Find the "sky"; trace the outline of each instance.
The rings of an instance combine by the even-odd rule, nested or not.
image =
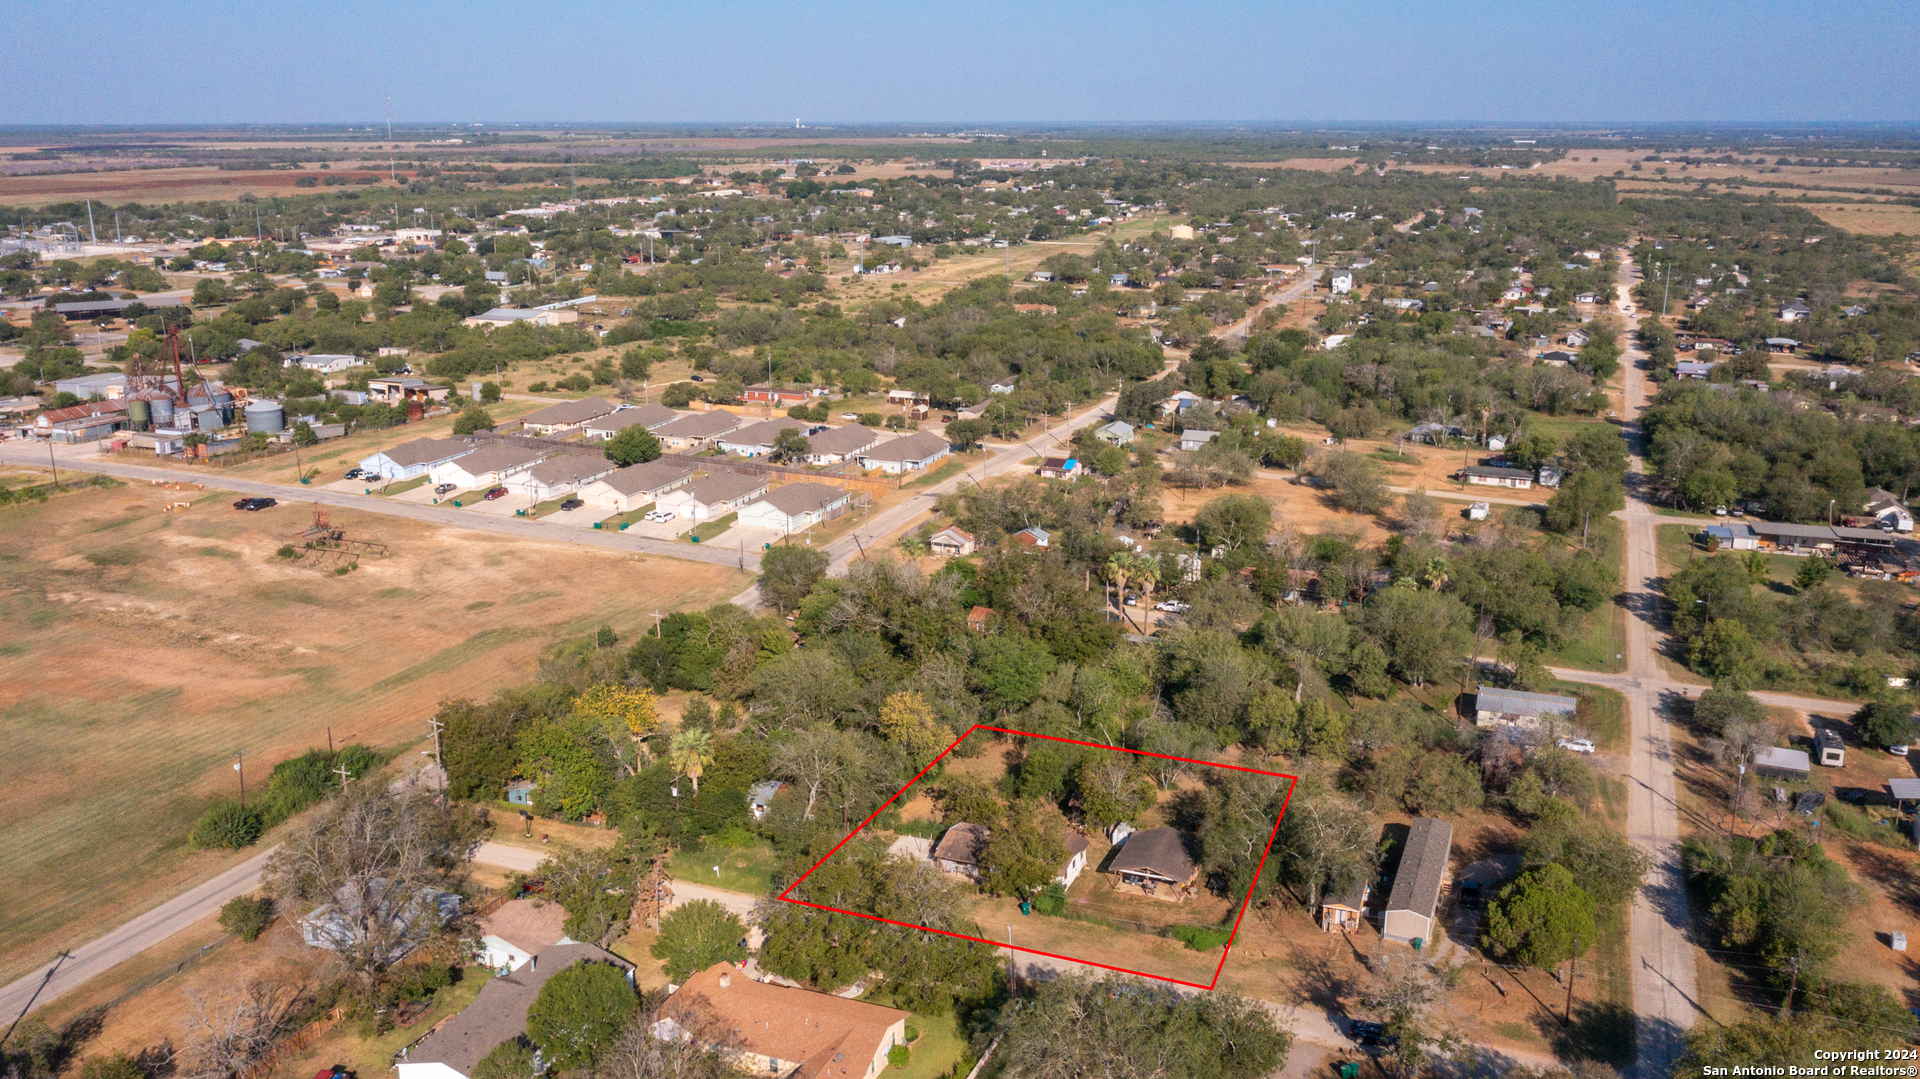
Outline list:
[[[949,122],[1360,123],[1904,122],[1920,117],[1920,13],[1912,0],[1657,0],[1497,2],[1321,0],[1059,3],[1046,0],[734,2],[728,0],[502,3],[484,0],[197,2],[108,0],[82,5],[0,0],[8,57],[0,69],[0,124],[347,123],[381,120],[386,93],[400,122],[807,123]]]

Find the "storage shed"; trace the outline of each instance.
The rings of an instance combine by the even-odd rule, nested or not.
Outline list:
[[[1753,771],[1758,775],[1780,778],[1805,780],[1810,776],[1811,766],[1809,755],[1804,751],[1781,747],[1769,747],[1758,752],[1754,758]]]

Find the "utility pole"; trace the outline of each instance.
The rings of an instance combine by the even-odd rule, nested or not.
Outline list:
[[[60,483],[57,471],[57,460],[54,454],[54,445],[50,434],[48,444],[50,463],[53,473],[53,481],[56,489],[60,489]]]
[[[338,766],[331,770],[336,774],[340,776],[341,788],[344,791],[351,777],[350,771],[345,766]]]
[[[445,774],[442,756],[442,747],[441,734],[445,724],[434,715],[429,720],[434,739],[434,755],[436,767],[440,769],[441,777],[441,784],[443,791],[445,784]]]
[[[1574,981],[1577,976],[1577,958],[1580,945],[1580,938],[1576,935],[1574,954],[1571,959],[1571,963],[1567,987],[1567,995],[1563,1027],[1571,1025],[1571,1008],[1573,1000]]]
[[[327,728],[327,734],[329,746],[329,756],[332,757],[335,752],[330,724]]]
[[[240,801],[241,808],[245,808],[244,761],[244,748],[236,752],[236,761],[233,767],[239,773]]]

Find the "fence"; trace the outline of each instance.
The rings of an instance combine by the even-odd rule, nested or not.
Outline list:
[[[303,1049],[329,1032],[344,1019],[344,1009],[336,1007],[324,1018],[310,1023],[285,1040],[278,1043],[237,1074],[236,1079],[262,1079],[290,1055]]]

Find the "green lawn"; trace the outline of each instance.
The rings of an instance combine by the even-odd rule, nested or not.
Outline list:
[[[737,520],[737,513],[729,513],[723,517],[699,524],[689,534],[689,542],[710,542],[730,528]]]
[[[309,1077],[319,1068],[337,1063],[345,1064],[350,1073],[366,1076],[378,1075],[390,1070],[394,1055],[402,1048],[421,1038],[440,1021],[463,1010],[474,1001],[482,987],[494,976],[485,967],[467,967],[462,970],[459,982],[436,992],[430,1009],[407,1027],[398,1027],[371,1038],[362,1036],[358,1022],[349,1019],[312,1044],[281,1062],[271,1074],[282,1077]]]
[[[609,517],[602,520],[603,530],[618,531],[622,524],[630,524],[640,521],[645,515],[656,508],[657,503],[650,503],[630,511]]]
[[[1599,749],[1606,751],[1624,750],[1629,729],[1624,695],[1613,689],[1576,683],[1556,682],[1549,691],[1578,697],[1581,701],[1576,717],[1576,723],[1583,728]]]
[[[779,859],[769,844],[758,843],[752,846],[737,849],[685,850],[676,853],[669,861],[669,870],[674,878],[755,895],[767,895],[771,890],[772,876]],[[721,872],[713,872],[716,864]]]
[[[423,475],[394,483],[380,489],[376,493],[385,496],[392,496],[416,489],[430,482],[430,475]]]
[[[954,1065],[966,1058],[965,1065],[956,1071],[963,1076],[972,1066],[971,1057],[966,1059],[967,1041],[961,1036],[953,1016],[929,1016],[913,1014],[906,1021],[907,1026],[918,1030],[921,1037],[910,1046],[910,1060],[903,1069],[888,1068],[887,1074],[894,1079],[936,1079],[949,1074]]]
[[[1558,647],[1547,651],[1543,659],[1549,665],[1569,667],[1599,672],[1618,673],[1627,669],[1624,659],[1626,611],[1616,602],[1609,601],[1582,616],[1579,630]]]
[[[954,455],[938,467],[928,471],[913,480],[903,483],[903,487],[935,485],[957,474],[973,463],[965,457]]]

